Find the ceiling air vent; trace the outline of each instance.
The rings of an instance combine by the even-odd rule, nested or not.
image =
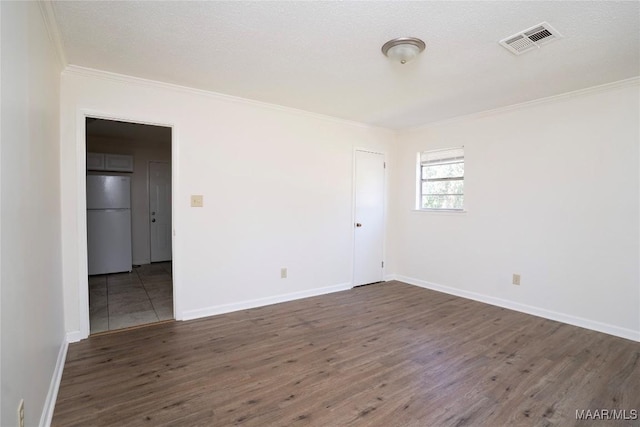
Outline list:
[[[546,22],[537,25],[499,41],[500,44],[515,55],[519,55],[535,48],[538,48],[545,44],[563,37],[562,35],[549,24]]]

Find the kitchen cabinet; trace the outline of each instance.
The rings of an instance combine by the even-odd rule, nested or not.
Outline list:
[[[87,170],[94,171],[130,172],[133,172],[134,164],[134,159],[132,155],[113,154],[105,153],[87,153]]]

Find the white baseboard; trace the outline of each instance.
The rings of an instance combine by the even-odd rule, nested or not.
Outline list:
[[[400,275],[393,275],[393,279],[413,285],[473,300],[521,312],[556,321],[600,332],[631,340],[640,342],[640,331],[625,328],[579,317],[507,300],[473,292],[450,287]]]
[[[253,308],[310,297],[336,292],[352,289],[351,283],[344,283],[342,284],[320,288],[316,288],[308,290],[262,298],[244,301],[228,304],[219,305],[193,310],[186,310],[182,312],[181,320],[190,320],[215,315]]]
[[[55,367],[45,401],[39,424],[40,427],[49,427],[51,424],[59,388],[65,363],[68,347],[68,341],[64,340],[61,345],[59,351]]]
[[[80,331],[72,331],[66,333],[66,342],[68,343],[72,343],[80,341],[82,339],[86,338],[86,337],[82,335]]]

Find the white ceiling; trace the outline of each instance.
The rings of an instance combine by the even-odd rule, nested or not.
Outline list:
[[[223,93],[390,128],[407,128],[466,114],[501,107],[640,75],[640,1],[459,2],[449,1],[315,2],[306,1],[152,2],[53,1],[68,63]],[[546,20],[566,37],[518,57],[499,46],[497,41]],[[404,36],[420,37],[428,47],[414,62],[404,65],[390,63],[379,50],[388,39]]]

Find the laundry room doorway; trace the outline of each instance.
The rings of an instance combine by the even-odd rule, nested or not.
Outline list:
[[[89,312],[90,334],[105,333],[174,319],[172,251],[171,188],[172,128],[88,117],[86,121],[87,243]],[[157,169],[161,170],[160,179],[156,176]]]

